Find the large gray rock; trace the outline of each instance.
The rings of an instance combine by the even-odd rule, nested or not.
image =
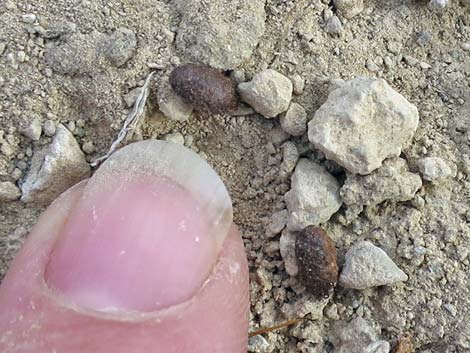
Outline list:
[[[291,190],[285,194],[285,199],[289,213],[288,229],[292,231],[299,231],[310,225],[318,225],[327,221],[341,206],[342,202],[339,192],[340,186],[334,177],[327,172],[325,168],[307,159],[300,159],[291,178]]]
[[[406,281],[408,277],[388,256],[384,251],[367,241],[360,241],[347,251],[345,258],[345,263],[339,278],[339,284],[345,288],[363,289],[392,284],[397,282]]]
[[[59,125],[53,140],[50,146],[44,150],[36,151],[33,157],[30,170],[21,187],[23,195],[21,199],[24,202],[32,202],[39,205],[47,205],[63,192],[73,185],[90,176],[90,167],[86,160],[84,155],[74,137],[63,125]]]
[[[390,351],[390,344],[386,341],[381,340],[372,343],[365,349],[364,353],[389,353]]]
[[[385,161],[381,167],[368,175],[364,176],[348,173],[347,178],[340,192],[343,201],[348,205],[376,205],[386,200],[399,201],[404,201],[411,200],[422,185],[420,176],[409,171],[405,160],[401,158],[393,158]]]
[[[176,40],[176,46],[188,61],[201,63],[223,69],[232,69],[238,67],[249,58],[264,32],[266,15],[264,8],[265,4],[264,0],[223,0],[211,1],[189,0],[176,0],[177,8],[181,15],[181,19]]]
[[[453,175],[453,172],[449,165],[441,158],[437,157],[426,157],[417,161],[417,165],[419,169],[420,173],[423,177],[424,180],[434,182],[440,181],[449,177]]]
[[[359,77],[348,81],[330,93],[327,100],[316,113],[308,125],[308,135],[309,139],[315,147],[324,152],[327,158],[332,159],[352,173],[365,175],[380,167],[384,159],[399,156],[403,148],[409,144],[417,128],[419,118],[417,108],[395,91],[382,79],[366,77]]]
[[[238,84],[238,91],[242,101],[247,103],[257,112],[268,118],[274,117],[286,111],[289,107],[292,96],[293,86],[291,80],[285,76],[274,70],[270,69],[266,69],[253,77],[252,81]]]

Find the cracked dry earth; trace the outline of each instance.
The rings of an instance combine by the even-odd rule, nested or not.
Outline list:
[[[0,3],[0,180],[21,186],[30,168],[34,152],[50,144],[53,134],[49,127],[62,124],[72,133],[89,161],[104,154],[117,134],[133,103],[135,89],[142,86],[151,68],[159,68],[154,76],[144,121],[128,142],[140,139],[178,137],[188,146],[206,158],[222,177],[233,199],[236,222],[241,228],[249,261],[251,280],[251,306],[250,325],[252,331],[301,316],[305,319],[287,328],[257,336],[251,340],[249,350],[255,352],[348,352],[346,338],[335,336],[342,326],[363,317],[375,339],[388,341],[393,349],[399,337],[409,333],[414,343],[415,353],[470,352],[470,8],[466,2],[452,1],[442,10],[429,9],[425,1],[403,0],[365,0],[364,10],[349,20],[327,1],[313,0],[241,0],[187,1],[167,0],[105,1],[5,0]],[[361,213],[352,212],[344,205],[322,226],[335,242],[340,268],[344,262],[347,250],[358,241],[367,240],[384,250],[408,277],[407,281],[393,285],[357,290],[338,287],[328,300],[319,301],[308,294],[296,278],[289,276],[279,250],[280,229],[270,232],[272,214],[286,209],[284,196],[290,189],[290,173],[281,173],[285,141],[294,143],[300,154],[324,166],[343,185],[346,171],[311,146],[306,134],[294,137],[282,132],[278,118],[267,119],[258,114],[235,116],[211,116],[207,114],[194,114],[186,121],[170,120],[159,111],[159,94],[167,83],[169,74],[174,67],[184,62],[201,62],[226,70],[234,70],[233,75],[247,81],[260,71],[270,67],[289,77],[297,75],[306,83],[303,92],[293,96],[292,101],[303,105],[310,120],[328,96],[328,82],[336,78],[349,79],[359,76],[382,77],[419,110],[419,125],[411,143],[401,154],[411,172],[419,173],[419,158],[440,157],[451,168],[451,176],[438,184],[425,181],[410,201],[387,200],[378,204],[365,206]],[[43,208],[30,203],[3,200],[0,204],[0,279]],[[36,119],[41,124],[43,133],[35,140],[23,131]],[[326,24],[336,15],[342,25],[333,31]],[[212,37],[211,28],[225,35]]]

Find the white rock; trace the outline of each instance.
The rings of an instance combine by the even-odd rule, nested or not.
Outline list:
[[[163,140],[175,143],[180,145],[184,145],[185,141],[184,137],[181,133],[177,132],[173,133],[166,134],[163,138]]]
[[[58,125],[55,137],[49,147],[44,150],[36,151],[33,157],[31,167],[21,187],[23,195],[21,199],[24,202],[31,202],[44,205],[48,204],[67,189],[90,175],[90,165],[86,162],[85,157],[73,135],[62,125]]]
[[[349,19],[355,16],[363,11],[364,7],[363,0],[333,0],[334,5],[340,14],[345,17]]]
[[[355,174],[347,173],[347,178],[340,192],[342,198],[345,204],[350,205],[376,205],[386,200],[399,201],[407,201],[412,199],[417,191],[421,188],[422,182],[419,175],[409,172],[406,162],[404,159],[398,157],[386,160],[380,168],[365,176]]]
[[[367,241],[360,241],[347,251],[345,258],[345,262],[339,278],[339,284],[345,288],[364,289],[378,286],[389,285],[398,282],[406,281],[408,277],[388,256],[384,251]]]
[[[54,121],[50,120],[46,120],[43,125],[43,130],[45,135],[51,137],[52,135],[53,137],[56,132],[56,127]]]
[[[42,132],[42,128],[40,120],[37,117],[30,122],[29,126],[22,130],[23,135],[24,135],[34,141],[38,141],[40,137]]]
[[[21,192],[19,188],[16,185],[11,182],[7,181],[3,182],[0,182],[0,201],[3,202],[13,201],[19,199],[21,196]]]
[[[159,110],[169,119],[177,121],[184,121],[188,120],[191,115],[193,111],[193,106],[183,101],[183,99],[172,90],[168,83],[159,89],[157,94],[158,100]]]
[[[290,214],[288,224],[288,229],[294,231],[299,231],[310,225],[316,225],[326,222],[341,207],[342,201],[339,194],[340,187],[336,179],[327,172],[325,168],[307,159],[300,159],[291,178],[291,190],[285,194],[285,200]]]
[[[453,172],[449,165],[441,158],[437,157],[426,157],[417,161],[417,165],[422,176],[424,180],[435,182],[442,180],[449,177],[453,175]]]
[[[330,339],[335,348],[334,353],[364,353],[365,349],[367,349],[370,344],[374,343],[377,339],[377,335],[374,329],[369,325],[367,321],[360,317],[356,317],[348,323],[338,322],[331,331],[330,335]]]
[[[390,344],[386,341],[380,340],[382,341],[377,341],[372,343],[365,349],[364,353],[389,353],[390,351]]]
[[[302,135],[306,132],[307,128],[307,114],[304,108],[300,104],[296,103],[291,103],[287,111],[280,116],[280,124],[282,129],[289,134],[294,136],[298,136]]]
[[[289,275],[295,277],[298,273],[298,268],[295,253],[295,241],[296,237],[295,233],[291,232],[286,229],[281,233],[280,242],[280,252],[283,259],[286,271]]]
[[[327,100],[316,113],[308,125],[308,136],[313,145],[324,153],[326,157],[333,160],[351,172],[357,174],[367,174],[380,167],[384,159],[399,156],[403,148],[409,144],[417,128],[419,118],[417,108],[395,91],[382,79],[363,77],[359,77],[348,81],[330,93]]]
[[[252,81],[238,84],[238,89],[241,99],[248,104],[257,112],[268,118],[274,117],[284,112],[288,109],[291,100],[293,87],[292,83],[287,77],[272,69],[267,69],[253,76]]]
[[[430,0],[428,4],[428,8],[432,9],[430,10],[435,10],[440,11],[447,7],[449,0]]]

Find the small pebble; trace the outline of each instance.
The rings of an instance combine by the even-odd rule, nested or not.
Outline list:
[[[289,77],[293,85],[293,93],[296,95],[302,95],[304,91],[305,85],[305,81],[299,74],[295,74]]]
[[[467,43],[463,43],[462,42],[461,47],[464,51],[470,51],[470,42],[465,42]],[[0,56],[1,54],[1,49],[0,51]]]
[[[163,139],[163,140],[171,142],[182,145],[184,145],[185,139],[184,141],[184,137],[181,133],[177,132],[174,132],[176,133],[170,133],[164,136]]]
[[[22,15],[22,22],[29,24],[33,24],[36,20],[36,15],[34,14],[24,14],[26,15]]]
[[[246,82],[238,84],[238,91],[242,100],[248,104],[257,112],[267,118],[272,118],[286,111],[289,107],[292,96],[293,87],[292,83],[287,77],[276,71],[271,69],[267,69],[257,74],[256,74],[250,82]]]
[[[82,150],[87,154],[92,154],[95,150],[95,148],[93,142],[90,141],[86,141],[82,146]]]
[[[46,120],[43,125],[43,131],[45,135],[50,137],[54,135],[56,131],[56,127],[54,122],[51,120]]]
[[[423,47],[430,43],[431,39],[432,38],[430,33],[426,31],[423,31],[419,33],[416,38],[416,41],[419,46]]]
[[[19,188],[14,184],[12,182],[6,181],[4,182],[0,182],[0,201],[5,202],[13,201],[18,200],[21,196],[21,192]]]
[[[335,36],[339,36],[342,31],[342,26],[341,22],[337,16],[334,15],[328,19],[326,24],[325,29],[327,33]]]
[[[364,7],[364,5],[363,0],[333,0],[333,3],[336,8],[341,15],[349,19],[357,15],[363,11]]]
[[[69,121],[67,124],[67,129],[71,132],[73,133],[75,131],[76,125],[74,121]]]
[[[192,64],[187,64],[175,68],[170,75],[169,81],[174,91],[189,103],[193,104],[195,109],[204,113],[221,114],[233,112],[238,108],[238,99],[236,93],[236,82],[216,69],[208,66]]]
[[[26,53],[23,51],[18,51],[17,56],[18,61],[21,63],[25,62],[26,60]]]
[[[430,0],[428,4],[428,8],[432,9],[430,10],[442,11],[448,4],[449,0]]]
[[[295,244],[295,251],[297,262],[299,269],[299,278],[308,290],[313,294],[319,298],[328,297],[330,293],[336,285],[338,277],[338,268],[336,256],[336,249],[332,239],[328,236],[324,230],[319,227],[313,226],[308,226],[304,231],[297,233]]]
[[[300,104],[296,103],[292,103],[289,107],[287,111],[280,116],[280,124],[282,129],[289,134],[294,136],[298,136],[302,135],[306,132],[307,128],[307,114],[304,108]]]
[[[269,346],[269,344],[267,340],[261,335],[257,335],[249,338],[248,343],[248,352],[259,353],[263,353],[268,352]]]
[[[452,176],[453,172],[449,165],[442,158],[436,157],[426,157],[417,161],[417,165],[419,169],[419,171],[422,176],[424,180],[432,182],[437,182],[445,179]]]
[[[42,132],[42,128],[40,120],[38,118],[34,118],[29,125],[29,126],[22,130],[23,135],[24,135],[34,141],[38,141],[40,138]]]
[[[389,285],[398,282],[406,281],[408,277],[388,256],[384,251],[367,241],[360,241],[348,250],[345,256],[345,262],[339,280],[339,284],[344,288],[364,289],[378,286]]]

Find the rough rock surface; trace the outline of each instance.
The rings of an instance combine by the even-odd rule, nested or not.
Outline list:
[[[275,236],[281,233],[281,232],[285,227],[287,223],[288,217],[288,211],[284,209],[278,212],[274,213],[271,217],[266,230],[266,236],[270,238]]]
[[[375,331],[363,317],[356,317],[348,323],[341,322],[336,324],[330,335],[330,339],[335,348],[335,353],[365,353],[365,350],[369,345],[374,343],[377,339],[377,335]]]
[[[292,103],[289,107],[287,111],[280,116],[280,124],[283,130],[289,134],[294,136],[298,136],[302,135],[306,132],[307,128],[307,114],[304,108],[300,104],[296,103]]]
[[[343,186],[340,191],[341,196],[345,204],[350,205],[376,205],[386,200],[399,201],[404,201],[411,200],[422,185],[420,176],[409,171],[405,160],[401,158],[393,158],[384,161],[383,165],[380,168],[365,176],[355,174],[347,173],[347,178]]]
[[[409,144],[417,128],[419,119],[417,108],[389,86],[385,80],[366,77],[359,77],[348,81],[330,93],[327,100],[317,111],[308,125],[308,136],[313,145],[325,153],[326,157],[333,160],[354,174],[368,174],[379,167],[384,159],[399,156],[403,148]]]
[[[188,61],[198,62],[222,69],[232,69],[238,67],[251,56],[261,37],[264,32],[266,15],[264,7],[264,1],[258,0],[227,0],[219,1],[177,0],[177,8],[182,17],[176,39],[176,46]]]
[[[363,11],[364,7],[364,1],[362,0],[334,0],[333,3],[336,8],[340,14],[349,19],[355,16]]]
[[[452,176],[453,172],[449,165],[442,158],[436,157],[426,157],[417,161],[417,165],[422,176],[424,180],[428,181],[435,182],[445,179]]]
[[[238,91],[242,100],[247,103],[257,112],[268,118],[274,117],[286,111],[289,107],[292,95],[293,87],[291,80],[285,76],[274,70],[270,69],[266,69],[253,77],[252,81],[238,84]]]
[[[347,251],[345,258],[345,262],[339,278],[339,284],[345,288],[364,289],[379,286],[392,284],[397,282],[406,281],[408,277],[388,256],[384,251],[367,241],[360,241]]]
[[[310,225],[318,225],[325,222],[341,207],[342,201],[339,194],[339,185],[335,178],[327,172],[325,168],[305,158],[299,160],[291,179],[291,190],[286,193],[285,200],[290,214],[288,224],[288,228],[293,231],[299,231]]]
[[[21,191],[20,190],[16,185],[11,182],[7,181],[3,182],[0,182],[0,201],[3,202],[13,201],[19,199],[21,195]]]
[[[390,351],[390,344],[386,341],[377,341],[372,343],[365,349],[364,353],[389,353]]]
[[[85,157],[73,135],[62,125],[59,125],[51,145],[45,150],[39,150],[34,154],[30,170],[24,182],[21,186],[23,194],[21,200],[24,202],[31,202],[41,205],[47,205],[63,192],[78,182],[86,178],[90,175],[90,165],[86,162]]]

